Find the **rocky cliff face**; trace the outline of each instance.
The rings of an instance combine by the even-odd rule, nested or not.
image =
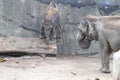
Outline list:
[[[51,0],[0,0],[0,36],[3,37],[9,37],[13,36],[18,37],[27,37],[25,38],[31,37],[29,38],[35,37],[39,37],[40,33],[40,26],[43,14],[50,1]],[[93,43],[90,48],[90,49],[85,50],[79,49],[77,45],[76,44],[76,40],[77,28],[81,19],[86,15],[100,15],[97,9],[95,2],[95,0],[58,0],[57,2],[61,18],[61,24],[63,28],[63,42],[61,45],[58,41],[58,50],[59,54],[74,54],[95,53],[99,51],[98,44],[93,42]],[[114,11],[110,14],[119,14],[119,10],[115,10],[117,11]],[[117,3],[117,0],[116,1]]]

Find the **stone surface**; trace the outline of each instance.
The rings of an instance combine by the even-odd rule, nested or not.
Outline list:
[[[113,58],[113,80],[120,80],[120,49],[119,51],[114,53]]]
[[[47,45],[43,40],[44,39],[36,38],[23,38],[13,37],[10,37],[6,38],[0,38],[0,52],[24,52],[31,53],[46,54],[56,54],[56,44]]]
[[[0,37],[11,37],[30,38],[34,38],[34,37],[38,38],[40,34],[40,29],[41,21],[43,17],[44,12],[48,5],[50,1],[51,0],[0,0]],[[60,13],[61,20],[61,24],[63,29],[62,34],[63,32],[63,38],[61,43],[61,40],[57,40],[57,44],[58,50],[57,49],[58,54],[63,54],[67,55],[72,54],[90,54],[99,52],[99,47],[98,43],[93,41],[92,44],[89,49],[85,50],[79,48],[76,44],[76,40],[77,28],[79,25],[80,20],[86,15],[100,15],[97,8],[95,4],[95,0],[60,0],[56,0],[58,4],[58,8]],[[115,10],[117,11],[113,11],[110,15],[115,15],[115,14],[119,15],[120,10]],[[115,2],[119,3],[119,0],[112,0]]]

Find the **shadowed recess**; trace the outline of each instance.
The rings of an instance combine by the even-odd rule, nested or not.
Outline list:
[[[86,6],[88,6],[95,5],[95,1],[93,0],[56,0],[56,3],[60,3],[66,5],[67,4],[72,6],[70,7],[76,7],[80,8]],[[37,0],[35,1],[39,1],[43,3],[49,4],[51,1],[52,0]]]
[[[34,56],[47,57],[56,57],[56,54],[50,54],[40,53],[42,54],[36,53],[31,53],[20,51],[7,51],[9,52],[5,51],[7,52],[0,52],[0,56],[11,57],[16,57],[29,56]]]

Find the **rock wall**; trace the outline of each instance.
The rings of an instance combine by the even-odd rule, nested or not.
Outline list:
[[[10,37],[12,36],[17,37],[21,37],[30,38],[39,37],[40,33],[40,26],[42,18],[42,16],[50,1],[51,0],[0,0],[0,36],[3,37]],[[56,2],[58,5],[59,10],[61,18],[61,24],[63,28],[63,36],[62,45],[60,41],[59,40],[57,44],[58,46],[58,54],[66,54],[64,55],[73,54],[90,54],[99,52],[99,48],[98,43],[93,41],[92,44],[89,49],[85,50],[78,48],[78,46],[76,44],[76,40],[77,28],[79,25],[80,20],[86,15],[100,15],[96,6],[95,1],[95,0],[57,0]],[[115,10],[117,11],[114,11],[110,14],[119,14],[119,10]],[[117,0],[116,1],[117,3]],[[118,1],[119,3],[119,0]]]
[[[120,51],[118,51],[114,53],[113,58],[113,71],[112,72],[113,80],[120,80]]]

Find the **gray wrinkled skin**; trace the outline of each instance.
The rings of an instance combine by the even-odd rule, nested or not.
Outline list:
[[[109,57],[112,52],[115,52],[119,50],[120,48],[120,17],[118,16],[102,16],[98,17],[94,16],[86,16],[82,22],[81,23],[79,27],[79,31],[77,35],[77,44],[82,48],[81,46],[86,45],[90,46],[89,45],[91,44],[88,44],[88,42],[85,43],[81,45],[81,44],[86,37],[89,39],[89,43],[93,40],[95,40],[99,42],[101,50],[101,60],[102,66],[100,70],[101,71],[104,73],[110,73],[109,66]],[[88,48],[87,46],[86,48]]]

